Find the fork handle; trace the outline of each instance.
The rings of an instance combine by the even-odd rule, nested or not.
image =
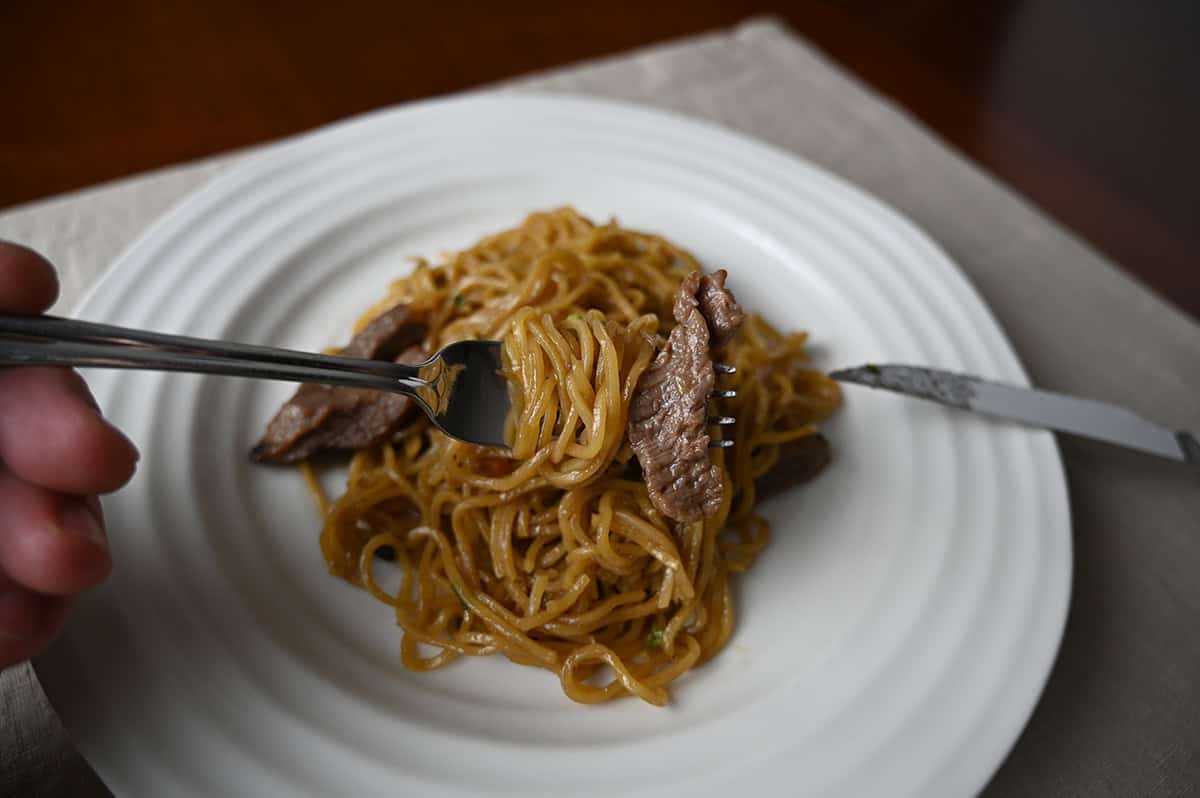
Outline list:
[[[428,384],[419,377],[420,366],[316,354],[268,347],[172,335],[45,316],[16,316],[0,314],[0,364],[15,366],[47,365],[137,369],[200,373],[336,385],[412,394]]]

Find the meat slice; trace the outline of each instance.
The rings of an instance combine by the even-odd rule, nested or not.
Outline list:
[[[373,319],[360,331],[352,337],[351,341],[338,353],[344,356],[364,359],[383,360],[395,360],[406,350],[422,341],[426,333],[426,327],[423,321],[415,316],[407,305],[396,305]]]
[[[410,398],[401,394],[363,389],[304,383],[281,408],[268,425],[263,438],[250,452],[251,460],[261,463],[290,463],[300,461],[324,450],[354,450],[374,445],[389,439],[406,423],[416,409]],[[426,326],[414,317],[406,306],[397,306],[380,315],[359,332],[340,353],[345,356],[413,364],[423,363],[427,357],[420,344],[426,334]]]
[[[673,314],[677,323],[650,368],[641,377],[631,402],[628,426],[629,439],[641,467],[652,503],[665,516],[682,521],[695,521],[716,514],[722,501],[723,483],[720,469],[710,461],[708,445],[710,441],[706,426],[708,396],[713,390],[715,378],[710,348],[715,337],[727,342],[744,316],[724,284],[725,272],[709,276],[694,271],[685,278],[676,296]]]
[[[762,501],[784,492],[793,486],[810,481],[820,474],[831,461],[832,454],[829,442],[823,435],[816,433],[781,444],[777,461],[769,470],[755,481],[756,499]]]
[[[702,314],[705,318],[709,331],[711,349],[718,349],[729,343],[745,319],[745,314],[725,285],[727,274],[726,270],[720,270],[710,275],[704,275],[700,281],[699,291],[697,296]]]

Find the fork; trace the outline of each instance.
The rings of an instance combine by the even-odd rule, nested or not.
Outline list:
[[[0,314],[0,365],[19,366],[45,365],[136,369],[185,372],[316,383],[402,393],[412,398],[436,426],[448,435],[470,443],[492,447],[506,447],[504,429],[511,407],[507,381],[501,372],[501,342],[470,340],[449,344],[423,364],[413,366],[390,362],[302,352],[293,350],[180,336],[47,316],[17,316]]]
[[[732,425],[736,423],[736,418],[731,416],[717,415],[711,415],[706,418],[708,425],[721,426]],[[737,396],[736,390],[730,389],[715,389],[709,395],[709,399],[731,399]],[[734,366],[720,363],[713,363],[714,372],[719,375],[733,375],[738,371]],[[726,439],[710,440],[709,448],[729,448],[734,446],[734,439],[724,438]]]
[[[343,386],[401,393],[411,397],[436,427],[451,437],[482,446],[505,447],[505,425],[512,407],[507,382],[501,371],[501,341],[464,340],[448,345],[423,364],[409,365],[167,334],[49,316],[20,316],[0,314],[0,365],[17,366],[41,365],[135,369],[211,374]],[[709,416],[708,423],[720,426],[734,423],[732,416]],[[736,396],[733,390],[716,390],[710,396],[716,400]],[[735,373],[733,367],[715,363],[714,370],[723,374]],[[733,440],[711,441],[713,447],[732,447]]]

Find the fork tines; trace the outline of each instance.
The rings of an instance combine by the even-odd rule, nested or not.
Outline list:
[[[707,418],[707,423],[716,426],[727,426],[736,423],[736,419],[732,416],[714,415]],[[736,397],[736,390],[718,389],[709,393],[709,399],[730,399]],[[720,363],[714,363],[713,367],[716,374],[736,374],[736,367]],[[710,440],[709,448],[731,448],[734,444],[733,439],[723,439],[721,440]]]

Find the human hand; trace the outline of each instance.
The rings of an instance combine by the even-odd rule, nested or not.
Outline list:
[[[103,419],[82,378],[68,368],[0,367],[0,669],[39,654],[60,631],[73,596],[103,581],[112,566],[97,495],[116,490],[132,477],[138,455],[132,443]],[[25,248],[0,241],[0,313],[37,314],[49,307],[57,297],[58,285],[54,270],[44,258]]]

